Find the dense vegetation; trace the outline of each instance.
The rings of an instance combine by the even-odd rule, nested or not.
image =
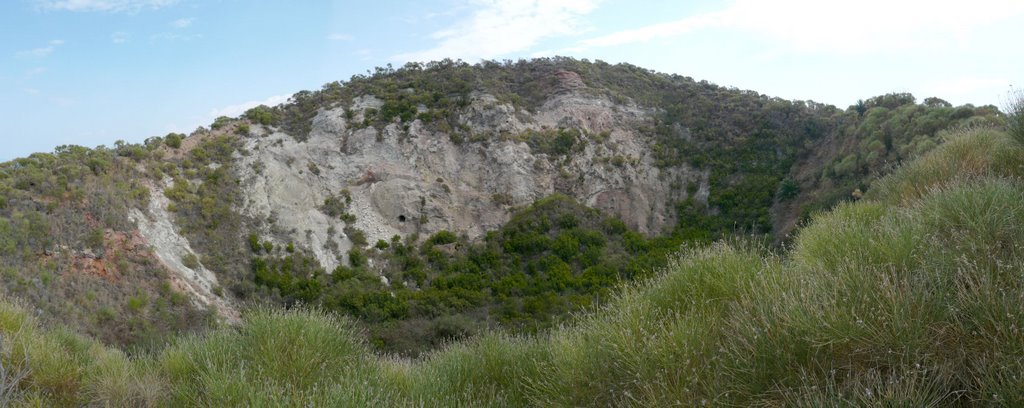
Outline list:
[[[51,322],[58,322],[112,344],[147,347],[162,343],[162,339],[177,332],[202,329],[210,318],[206,311],[194,309],[185,295],[172,290],[167,274],[148,250],[137,243],[134,224],[128,218],[129,208],[145,208],[150,195],[138,166],[154,156],[159,144],[152,141],[144,145],[132,145],[118,142],[114,148],[87,149],[75,146],[61,146],[51,154],[42,153],[0,164],[0,271],[3,294],[23,298]]]
[[[233,168],[234,160],[232,156],[240,147],[239,140],[231,134],[213,133],[206,135],[195,135],[202,140],[181,159],[164,161],[156,175],[160,179],[168,177],[174,181],[163,192],[171,202],[170,211],[175,214],[180,231],[200,254],[199,262],[206,267],[217,272],[220,283],[239,299],[248,300],[256,289],[247,266],[249,260],[246,244],[241,238],[251,226],[236,210],[241,198],[239,182]]]
[[[792,251],[778,256],[755,245],[721,243],[685,251],[654,278],[627,286],[615,299],[579,321],[546,334],[511,337],[497,332],[452,345],[416,361],[375,357],[348,319],[313,311],[252,310],[240,327],[179,339],[161,352],[129,357],[66,331],[41,329],[26,310],[6,301],[0,308],[0,331],[5,337],[2,362],[12,375],[1,396],[13,404],[41,406],[113,405],[236,406],[288,405],[361,406],[668,406],[731,405],[854,406],[1019,405],[1024,403],[1020,303],[1024,295],[1024,205],[1024,147],[1002,131],[976,130],[954,135],[940,147],[874,183],[863,199],[817,216],[797,235]]]
[[[559,57],[528,60],[485,61],[475,65],[449,59],[425,64],[411,63],[399,68],[383,67],[346,81],[325,84],[321,90],[296,93],[291,103],[272,108],[259,106],[245,115],[251,120],[279,125],[291,134],[304,140],[319,109],[349,105],[360,96],[374,95],[383,105],[367,112],[363,125],[380,127],[391,123],[410,124],[414,119],[450,135],[454,141],[476,143],[519,137],[537,152],[561,155],[572,153],[574,138],[563,133],[580,131],[571,127],[539,139],[534,135],[482,134],[459,121],[459,113],[469,104],[474,92],[485,92],[520,109],[535,111],[554,93],[566,91],[559,81],[559,73],[575,72],[586,87],[575,91],[603,96],[623,105],[631,103],[659,109],[654,121],[638,130],[652,139],[653,150],[660,166],[688,165],[712,171],[709,203],[679,203],[680,218],[686,220],[673,235],[685,238],[697,236],[719,238],[738,231],[769,235],[779,241],[795,224],[791,221],[850,199],[856,189],[865,190],[874,176],[906,159],[937,146],[941,130],[966,126],[1003,124],[1002,114],[993,106],[954,106],[933,96],[919,103],[913,95],[900,93],[884,95],[861,101],[845,110],[811,101],[791,101],[672,74],[664,74],[627,64],[617,64]]]
[[[563,321],[569,314],[595,305],[619,283],[645,277],[667,261],[667,255],[679,248],[677,240],[649,239],[627,227],[620,221],[583,206],[563,195],[553,195],[517,212],[502,229],[489,233],[481,242],[472,242],[449,231],[440,231],[419,243],[415,237],[378,242],[371,250],[354,249],[348,253],[352,266],[340,266],[327,275],[312,256],[297,248],[280,248],[253,236],[250,242],[256,283],[287,305],[300,303],[356,317],[369,328],[373,343],[381,350],[413,355],[455,339],[463,338],[490,328],[488,321],[515,332],[534,332]]]
[[[618,406],[713,405],[1018,405],[1023,403],[1021,321],[1024,172],[1024,98],[1012,98],[1005,117],[993,107],[953,106],[939,99],[892,93],[862,101],[844,110],[811,102],[788,101],[630,66],[560,58],[472,65],[449,61],[390,68],[296,95],[288,105],[254,108],[238,119],[219,117],[209,130],[93,149],[71,146],[0,164],[0,275],[5,301],[0,301],[0,405],[67,406],[94,405]],[[536,110],[554,93],[566,91],[557,78],[570,71],[578,74],[587,92],[658,109],[655,119],[637,130],[649,139],[660,167],[686,165],[711,171],[708,202],[676,202],[678,225],[662,237],[645,237],[610,217],[557,194],[517,210],[507,225],[474,242],[452,231],[366,243],[363,232],[345,227],[357,247],[347,253],[350,264],[326,272],[307,249],[250,233],[269,220],[249,220],[236,211],[242,197],[234,160],[254,125],[280,127],[303,140],[318,109],[348,105],[363,95],[375,95],[383,105],[364,111],[361,126],[407,125],[416,119],[463,145],[513,139],[555,160],[570,160],[587,143],[605,139],[570,127],[513,135],[476,133],[459,120],[475,91],[487,92],[519,109]],[[129,210],[147,208],[150,186],[163,187],[178,227],[199,254],[181,261],[216,271],[222,286],[213,292],[250,305],[241,325],[185,336],[213,326],[213,312],[196,309],[137,235]],[[786,252],[761,245],[765,237],[780,240],[794,218],[812,219]],[[323,203],[320,211],[352,224],[347,190]]]
[[[340,82],[326,84],[321,91],[296,93],[288,105],[254,108],[243,115],[249,122],[280,127],[301,140],[310,131],[312,118],[320,109],[342,106],[348,119],[363,115],[357,126],[409,125],[414,121],[448,134],[458,144],[486,144],[498,139],[525,142],[533,152],[564,160],[582,150],[584,142],[599,142],[608,135],[592,135],[570,127],[514,135],[469,128],[459,119],[476,92],[486,92],[520,110],[535,111],[555,93],[567,91],[559,78],[574,72],[585,87],[573,90],[603,96],[617,102],[658,108],[653,121],[637,129],[648,138],[659,167],[687,166],[710,170],[710,194],[706,203],[691,199],[674,204],[678,224],[664,236],[652,238],[602,224],[563,228],[559,216],[591,221],[586,208],[567,204],[564,197],[549,198],[516,215],[509,225],[474,244],[446,231],[436,237],[406,237],[376,244],[356,242],[359,248],[347,253],[354,265],[325,272],[304,249],[259,251],[252,262],[258,292],[285,305],[303,303],[354,316],[367,325],[374,345],[385,351],[415,354],[449,339],[465,337],[496,325],[515,332],[531,332],[557,324],[572,312],[598,302],[616,282],[629,281],[667,262],[667,255],[683,245],[707,243],[732,236],[756,236],[781,242],[800,219],[863,194],[872,178],[902,161],[936,147],[945,129],[1003,123],[1001,115],[994,107],[953,106],[935,97],[920,103],[910,94],[890,94],[869,99],[843,110],[809,101],[790,101],[627,65],[556,58],[525,61],[484,62],[474,65],[452,60],[384,68]],[[332,216],[350,220],[346,201],[338,197],[323,204],[323,211]],[[381,106],[360,111],[351,110],[352,104],[365,96],[375,96]],[[697,185],[678,186],[693,198]],[[361,232],[345,230],[360,239]]]
[[[841,115],[835,137],[842,140],[830,158],[810,162],[816,165],[825,164],[819,168],[806,165],[793,173],[799,174],[794,176],[809,196],[799,210],[804,219],[813,211],[829,208],[837,202],[851,197],[853,191],[865,191],[872,180],[893,166],[929,151],[942,142],[941,132],[947,129],[957,129],[1000,125],[1003,121],[1002,114],[993,106],[974,107],[970,105],[955,107],[943,100],[931,97],[918,104],[913,95],[900,93],[880,96],[860,101]]]
[[[378,350],[414,355],[453,339],[464,338],[499,327],[518,333],[532,333],[564,323],[571,313],[605,302],[617,284],[648,276],[683,245],[699,245],[739,235],[782,240],[799,219],[867,193],[871,180],[901,162],[939,146],[945,129],[1003,124],[1004,118],[994,107],[953,106],[933,97],[919,103],[909,94],[891,94],[868,99],[844,110],[808,101],[789,101],[628,65],[555,58],[526,61],[487,61],[474,65],[449,60],[382,69],[295,95],[287,105],[253,108],[239,118],[221,117],[189,136],[174,133],[135,145],[118,142],[113,148],[62,147],[53,152],[0,164],[0,271],[3,294],[21,297],[50,323],[60,323],[126,349],[159,347],[168,334],[207,328],[213,318],[178,292],[150,249],[138,244],[128,209],[147,207],[150,186],[163,188],[178,227],[199,256],[182,260],[215,271],[222,286],[214,291],[241,304],[314,305],[326,311],[356,317]],[[513,139],[554,160],[568,162],[588,143],[601,143],[608,134],[589,134],[571,126],[512,135],[471,129],[459,118],[477,92],[486,92],[520,110],[537,111],[552,95],[569,90],[561,79],[574,72],[583,87],[572,91],[604,96],[618,103],[657,108],[654,119],[636,129],[649,141],[660,167],[687,165],[711,171],[708,203],[691,200],[675,203],[677,225],[661,237],[645,237],[560,195],[520,210],[507,226],[474,243],[452,232],[367,243],[361,231],[344,228],[358,248],[346,254],[352,265],[325,272],[306,248],[264,242],[287,235],[255,236],[251,232],[274,221],[247,219],[236,211],[242,197],[235,162],[243,138],[256,126],[275,127],[304,140],[319,109],[344,106],[372,94],[382,103],[378,108],[345,112],[350,119],[362,114],[361,126],[406,126],[416,120],[466,146]],[[325,213],[353,224],[344,194],[321,206]],[[1020,114],[1008,117],[1011,133],[1020,135]],[[626,166],[626,157],[607,157],[609,165]],[[692,197],[697,185],[680,185]]]

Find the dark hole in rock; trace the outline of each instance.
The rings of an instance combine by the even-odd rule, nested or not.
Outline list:
[[[400,223],[401,222],[406,222],[406,216],[404,215],[399,215],[398,219]]]

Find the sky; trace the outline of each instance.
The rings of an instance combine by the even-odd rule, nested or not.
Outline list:
[[[622,62],[788,99],[822,101],[844,108],[861,99],[892,92],[912,92],[919,100],[935,95],[955,104],[1002,105],[1012,86],[1024,87],[1024,0],[840,0],[650,0],[485,0],[379,1],[103,0],[4,0],[0,8],[0,162],[65,145],[112,146],[117,140],[136,142],[173,132],[188,133],[222,115],[235,116],[258,104],[277,105],[299,90],[312,90],[383,65],[451,58],[470,62],[555,56]]]

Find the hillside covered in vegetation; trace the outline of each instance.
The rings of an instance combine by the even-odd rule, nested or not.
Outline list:
[[[613,299],[569,325],[544,333],[515,337],[497,331],[452,344],[416,360],[375,356],[351,319],[315,310],[252,309],[239,326],[177,339],[161,351],[131,356],[65,330],[43,328],[26,308],[8,300],[0,308],[0,331],[3,335],[4,401],[20,406],[153,405],[494,406],[668,406],[733,405],[850,406],[1018,405],[1024,402],[1021,334],[1024,260],[1024,145],[1000,130],[978,129],[953,133],[945,143],[873,183],[862,199],[817,215],[795,236],[791,250],[779,253],[753,241],[735,240],[686,248],[654,276],[625,286]]]
[[[321,109],[349,105],[360,96],[373,95],[382,100],[381,106],[368,112],[356,126],[383,127],[395,121],[406,125],[416,119],[462,143],[482,144],[517,136],[487,129],[473,129],[459,116],[472,102],[474,93],[487,93],[524,111],[535,112],[556,93],[574,91],[616,102],[655,108],[653,119],[636,130],[649,140],[657,166],[663,168],[683,164],[712,171],[708,203],[679,203],[686,218],[670,235],[719,237],[738,229],[760,234],[785,234],[811,213],[848,199],[854,189],[865,189],[873,175],[936,146],[942,130],[966,126],[1002,124],[1002,115],[995,106],[955,106],[935,96],[919,102],[912,94],[896,93],[867,98],[844,110],[812,101],[791,101],[672,74],[664,74],[630,65],[557,58],[497,62],[488,61],[475,65],[449,60],[376,69],[373,73],[323,85],[323,90],[295,93],[291,102],[274,108],[258,107],[245,114],[248,119],[267,125],[278,125],[299,140],[307,139],[314,117]],[[563,144],[564,154],[578,150],[578,138],[570,138]],[[570,130],[579,130],[571,120],[559,127]],[[352,110],[345,110],[346,116],[356,116]],[[531,143],[531,149],[544,149]],[[608,161],[629,159],[611,157]]]
[[[790,101],[623,64],[554,58],[470,64],[452,61],[389,67],[297,94],[285,105],[256,107],[237,118],[219,118],[206,129],[93,149],[69,145],[0,165],[0,292],[34,312],[42,327],[64,327],[135,355],[167,352],[167,338],[231,325],[241,310],[275,320],[279,309],[316,309],[325,316],[287,318],[349,323],[367,338],[345,337],[379,352],[418,357],[455,340],[485,338],[495,332],[544,338],[549,330],[574,322],[572,315],[610,303],[622,285],[645,282],[672,263],[681,247],[700,255],[710,243],[739,239],[760,242],[775,250],[797,243],[790,234],[817,212],[876,193],[873,182],[899,164],[939,147],[952,129],[1003,127],[1007,118],[993,106],[952,106],[941,99],[899,94],[876,96],[844,109],[807,101]]]

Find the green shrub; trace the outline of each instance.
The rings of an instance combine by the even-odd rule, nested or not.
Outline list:
[[[227,125],[233,121],[233,119],[225,116],[220,116],[214,120],[214,122],[210,125],[211,129],[217,130]]]
[[[364,247],[369,244],[365,232],[361,230],[350,225],[346,225],[343,229],[344,233],[349,239],[355,247]]]
[[[347,213],[350,200],[351,199],[345,200],[334,195],[331,195],[325,199],[324,203],[320,208],[321,211],[333,218],[342,216]]]
[[[800,190],[799,184],[798,184],[792,179],[787,178],[780,182],[776,194],[776,199],[781,201],[791,199],[797,196]]]
[[[358,268],[364,266],[366,262],[366,257],[360,249],[356,248],[352,248],[347,253],[350,265],[354,268]]]
[[[181,261],[183,265],[190,269],[195,269],[200,267],[200,263],[198,258],[194,253],[189,253],[181,257]]]
[[[184,140],[184,135],[179,134],[175,133],[169,133],[164,139],[165,144],[169,147],[176,149],[180,148],[183,138]]]
[[[263,247],[260,242],[259,237],[257,234],[254,233],[249,235],[248,240],[250,249],[254,253],[259,253]]]
[[[441,230],[432,235],[427,241],[428,244],[433,245],[444,245],[454,243],[459,239],[454,233],[445,230]]]
[[[89,248],[95,251],[102,251],[104,248],[104,230],[100,228],[96,228],[88,232],[84,238],[83,242],[87,248]]]
[[[574,128],[561,128],[556,130],[534,131],[527,131],[525,134],[518,136],[518,139],[527,143],[533,153],[538,154],[545,154],[551,156],[563,156],[571,153],[581,146],[578,142],[583,133],[579,130]]]
[[[251,121],[265,126],[277,124],[278,120],[275,110],[264,105],[260,105],[246,111],[243,116],[247,119]]]

